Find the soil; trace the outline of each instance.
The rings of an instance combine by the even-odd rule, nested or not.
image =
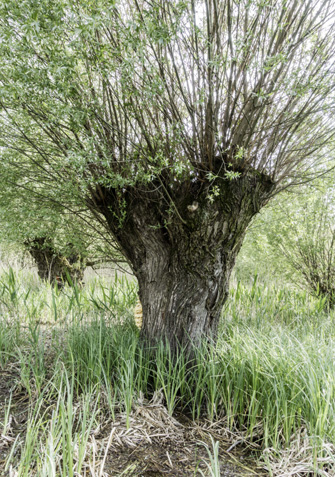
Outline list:
[[[209,460],[205,448],[196,446],[192,441],[187,443],[182,448],[169,443],[163,444],[143,444],[133,449],[124,448],[118,452],[114,450],[110,454],[106,469],[109,471],[111,476],[119,476],[123,471],[126,476],[161,477],[168,475],[179,477],[200,475],[199,469],[206,473],[206,467],[202,459]],[[233,461],[231,461],[221,454],[220,475],[228,477],[237,476],[249,477],[262,474]]]

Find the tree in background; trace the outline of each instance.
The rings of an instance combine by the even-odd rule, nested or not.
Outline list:
[[[255,214],[282,188],[298,183],[324,171],[327,166],[326,146],[333,137],[335,23],[332,0],[240,0],[180,0],[151,2],[146,0],[89,0],[71,1],[0,0],[1,158],[9,167],[21,171],[26,181],[24,187],[33,190],[35,184],[50,184],[51,193],[89,207],[98,221],[104,217],[107,228],[121,248],[139,282],[140,297],[143,307],[143,336],[151,343],[166,337],[172,345],[198,343],[203,335],[215,337],[223,304],[227,298],[229,279],[247,227]]]
[[[43,280],[47,280],[51,283],[61,286],[66,283],[73,284],[81,284],[83,281],[84,273],[86,266],[85,260],[80,255],[77,250],[71,251],[65,254],[56,251],[56,248],[51,238],[45,237],[37,237],[33,239],[25,241],[25,247],[33,258],[37,268],[39,277]]]
[[[238,262],[238,275],[247,278],[251,278],[257,270],[263,278],[268,278],[271,274],[274,280],[286,281],[290,285],[294,284],[300,288],[305,289],[315,296],[324,298],[330,307],[335,307],[335,207],[334,172],[323,178],[284,193],[265,207],[249,229]]]
[[[326,299],[330,307],[335,307],[335,212],[334,207],[335,205],[334,198],[326,197],[318,198],[311,203],[300,204],[302,207],[297,209],[289,214],[289,219],[281,237],[277,242],[279,248],[286,258],[286,261],[294,272],[295,281],[301,286],[305,286],[314,296],[327,298]]]
[[[5,244],[15,244],[24,251],[29,253],[37,267],[39,277],[51,283],[61,285],[65,283],[82,283],[85,270],[87,266],[96,266],[103,263],[119,262],[124,261],[112,241],[107,238],[106,231],[102,236],[99,232],[100,226],[87,210],[78,215],[74,209],[71,213],[65,209],[59,201],[53,201],[51,196],[45,197],[43,187],[39,187],[37,197],[28,190],[19,186],[19,177],[10,176],[3,163],[0,167],[1,186],[0,191],[0,243]]]
[[[284,261],[290,274],[291,281],[301,288],[305,288],[313,295],[317,297],[324,297],[330,307],[335,307],[335,202],[334,191],[333,187],[326,190],[305,191],[305,195],[296,197],[296,202],[292,207],[292,202],[284,202],[281,206],[281,215],[286,218],[281,222],[281,234],[276,233],[271,226],[267,231],[268,240],[276,258]]]

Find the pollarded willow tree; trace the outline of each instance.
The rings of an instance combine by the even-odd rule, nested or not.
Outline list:
[[[73,196],[63,196],[60,200],[58,188],[51,188],[42,182],[35,184],[34,195],[29,187],[29,180],[4,160],[0,165],[0,243],[5,249],[13,245],[22,252],[28,252],[37,268],[38,275],[42,280],[46,280],[53,284],[82,284],[86,267],[96,267],[102,264],[111,263],[120,265],[124,260],[116,247],[112,237],[101,233],[101,225],[87,208],[83,209],[79,212],[76,207],[77,203]]]
[[[334,172],[323,178],[290,191],[277,198],[267,207],[263,209],[254,223],[242,248],[246,246],[250,257],[250,249],[253,245],[257,252],[253,258],[255,264],[264,261],[263,266],[271,266],[268,261],[272,261],[272,272],[279,277],[286,279],[291,285],[295,284],[298,288],[306,290],[315,297],[323,299],[324,304],[331,308],[335,308],[335,203]]]
[[[99,217],[103,216],[138,279],[144,314],[142,334],[150,343],[165,336],[173,344],[197,343],[202,335],[216,335],[221,309],[227,297],[230,274],[247,227],[254,215],[282,188],[325,170],[324,148],[333,136],[335,23],[333,0],[77,0],[38,0],[2,0],[0,12],[1,98],[1,141],[3,160],[22,170],[30,182],[48,181],[53,189],[70,191]]]

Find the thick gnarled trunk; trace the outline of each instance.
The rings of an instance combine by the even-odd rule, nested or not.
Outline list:
[[[227,298],[230,274],[233,267],[236,251],[222,251],[216,253],[217,257],[204,253],[192,267],[188,268],[171,252],[170,260],[163,264],[162,260],[163,254],[159,257],[149,254],[146,264],[148,272],[142,270],[138,277],[140,286],[140,297],[143,309],[143,317],[142,334],[148,342],[154,344],[160,338],[167,338],[174,348],[178,343],[184,346],[190,343],[197,345],[203,336],[215,340],[222,308]]]
[[[188,347],[198,344],[203,337],[216,337],[222,307],[228,295],[229,280],[236,256],[241,247],[246,229],[252,218],[265,203],[274,187],[269,179],[256,173],[247,173],[233,180],[225,179],[216,180],[216,193],[211,192],[212,184],[191,179],[181,184],[171,184],[158,183],[150,187],[129,188],[118,191],[111,189],[102,189],[93,198],[91,206],[103,213],[116,239],[122,248],[139,282],[139,292],[143,310],[142,335],[149,345],[166,338],[174,348],[178,344]]]

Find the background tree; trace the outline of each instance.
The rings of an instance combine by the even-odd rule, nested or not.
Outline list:
[[[281,274],[285,274],[287,281],[307,290],[316,297],[324,297],[330,307],[334,307],[335,303],[335,201],[333,181],[333,175],[324,183],[317,182],[312,186],[301,187],[295,194],[287,194],[282,201],[272,204],[257,221],[256,228],[250,231],[246,245],[250,242],[260,241],[259,247],[266,247]],[[250,250],[250,245],[246,248]]]
[[[301,287],[305,286],[314,296],[320,296],[325,297],[330,307],[334,307],[335,303],[335,220],[334,200],[329,197],[323,197],[316,200],[312,203],[305,203],[303,208],[296,211],[299,215],[290,214],[288,223],[281,240],[277,240],[278,246],[286,258],[286,260],[294,274],[295,280]]]
[[[0,190],[0,243],[7,246],[14,243],[22,252],[28,252],[36,265],[39,277],[52,283],[82,283],[86,266],[95,266],[107,263],[124,261],[110,238],[106,233],[102,236],[99,232],[100,226],[87,210],[78,211],[65,209],[59,200],[54,200],[49,192],[49,198],[45,196],[42,185],[33,194],[30,190],[20,186],[20,177],[11,175],[3,164],[0,168],[1,185]]]
[[[142,334],[152,343],[165,336],[172,344],[196,342],[205,334],[215,336],[223,303],[227,297],[229,278],[246,229],[252,218],[276,192],[325,170],[325,147],[335,134],[332,116],[334,100],[334,13],[332,0],[241,0],[176,0],[172,1],[116,0],[112,3],[102,0],[58,1],[1,1],[0,20],[2,160],[23,172],[31,188],[33,183],[52,184],[53,190],[79,204],[84,201],[99,221],[103,217],[138,279],[144,315]]]

